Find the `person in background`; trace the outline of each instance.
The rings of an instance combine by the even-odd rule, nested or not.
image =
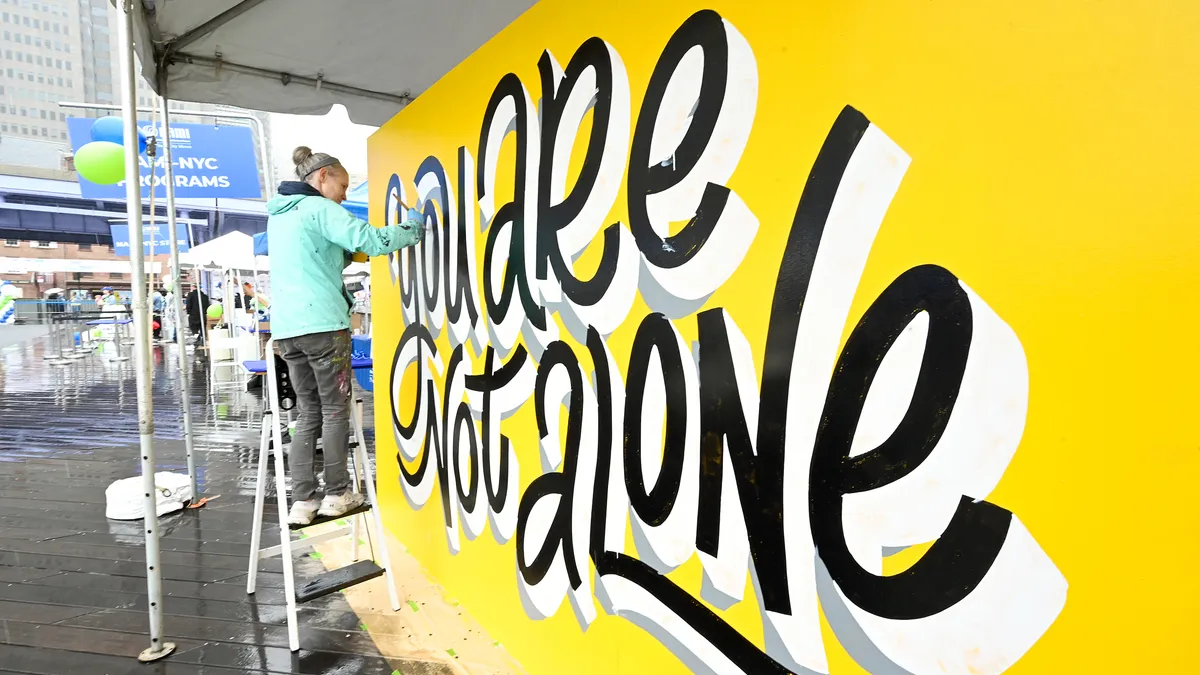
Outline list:
[[[194,285],[189,285],[189,292],[185,298],[185,307],[188,317],[189,330],[197,336],[196,345],[204,345],[204,321],[210,303],[208,296]]]
[[[165,298],[161,289],[156,291],[152,294],[151,301],[152,306],[153,336],[154,339],[160,339],[163,315],[165,304]]]
[[[248,281],[242,283],[243,299],[242,305],[248,314],[254,314],[254,299],[255,301],[254,285]]]
[[[291,445],[288,465],[293,487],[289,524],[309,524],[316,515],[337,517],[362,505],[362,495],[350,490],[350,478],[346,466],[350,420],[351,384],[350,300],[343,285],[342,271],[353,253],[380,256],[421,242],[425,230],[417,212],[409,208],[407,222],[378,228],[356,218],[340,206],[349,184],[349,174],[335,157],[299,146],[293,153],[298,181],[284,181],[267,205],[269,253],[274,302],[271,309],[272,329],[280,355],[286,362],[300,413]],[[325,499],[317,500],[313,457],[318,428],[324,443]]]
[[[102,305],[111,305],[117,303],[117,299],[113,291],[112,287],[107,287],[102,288],[102,295],[100,301],[97,302]]]

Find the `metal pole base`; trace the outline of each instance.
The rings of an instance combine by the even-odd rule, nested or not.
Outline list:
[[[173,643],[167,642],[162,644],[161,649],[149,648],[141,652],[138,657],[139,662],[146,663],[153,662],[166,657],[175,651],[176,645]]]
[[[114,357],[109,361],[121,363],[129,361],[131,357],[123,356]]]
[[[65,360],[59,360],[51,361],[48,365],[55,366],[66,366],[70,365],[75,362],[63,359]]]

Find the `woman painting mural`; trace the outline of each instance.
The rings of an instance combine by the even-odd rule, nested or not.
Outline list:
[[[339,205],[345,198],[350,176],[336,158],[301,146],[292,153],[299,181],[282,182],[276,195],[267,203],[269,252],[273,298],[271,313],[272,333],[281,356],[287,362],[300,414],[289,452],[289,468],[293,483],[293,501],[288,522],[301,525],[310,523],[316,515],[339,516],[362,505],[362,495],[351,491],[347,462],[351,391],[350,297],[345,292],[341,273],[352,253],[380,256],[420,242],[425,230],[416,211],[410,209],[408,222],[377,228],[356,218]],[[324,442],[325,496],[320,502],[316,497],[317,487],[313,465],[314,446],[319,429]]]

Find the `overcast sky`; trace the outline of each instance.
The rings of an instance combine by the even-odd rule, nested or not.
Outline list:
[[[272,159],[277,180],[291,179],[295,168],[290,159],[293,149],[299,145],[307,145],[315,152],[325,152],[336,156],[351,173],[352,186],[360,180],[365,180],[367,171],[367,138],[377,127],[355,124],[350,121],[344,107],[336,104],[329,114],[323,116],[271,114],[271,133]]]

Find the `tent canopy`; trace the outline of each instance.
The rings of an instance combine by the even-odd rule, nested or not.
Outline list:
[[[234,231],[194,247],[180,255],[181,266],[200,267],[210,267],[240,270],[268,270],[268,261],[262,258],[256,259],[253,252],[254,244],[251,236],[238,231]]]
[[[133,0],[136,48],[144,76],[159,94],[177,100],[229,105],[281,113],[324,114],[337,102],[346,105],[351,121],[379,126],[535,3],[537,0],[440,0],[433,2],[406,0],[214,0],[199,1]]]

